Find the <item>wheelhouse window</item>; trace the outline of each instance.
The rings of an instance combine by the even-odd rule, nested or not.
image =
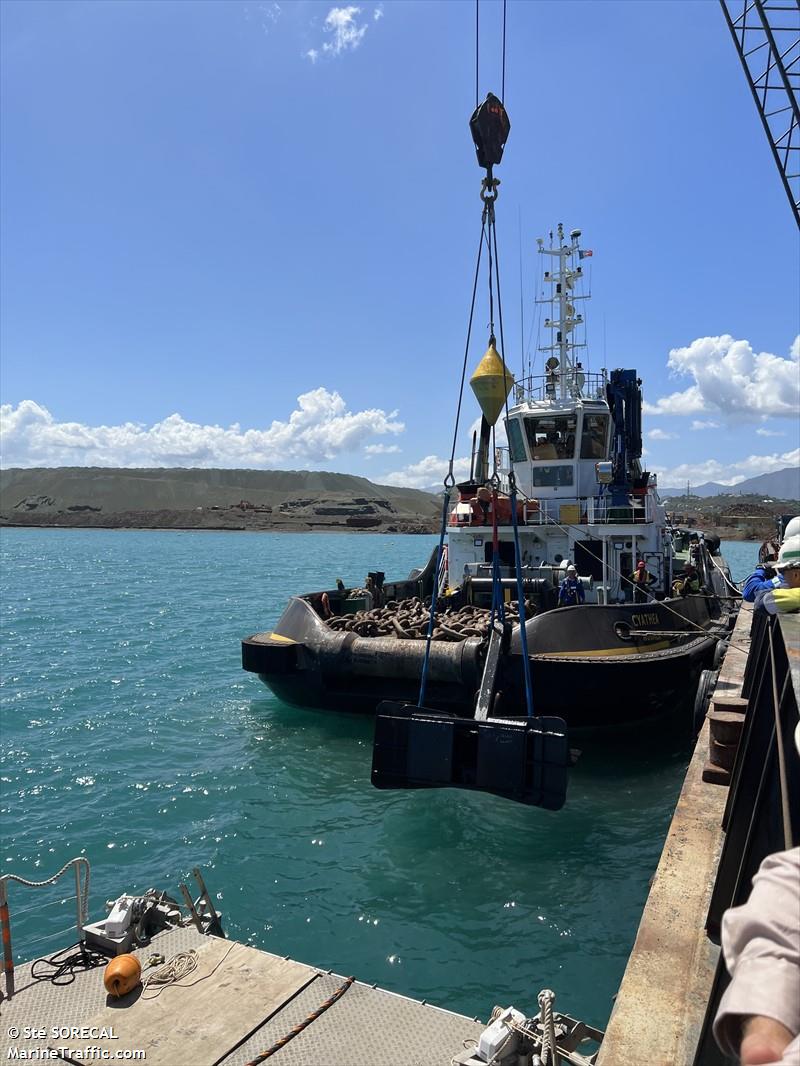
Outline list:
[[[533,487],[549,487],[572,486],[574,482],[574,467],[563,465],[555,466],[541,465],[533,468]]]
[[[574,413],[562,416],[525,417],[525,430],[533,460],[546,459],[573,459],[575,455],[576,423],[576,415]]]
[[[601,460],[607,457],[608,414],[585,414],[584,415],[580,459],[590,459]]]
[[[527,455],[524,442],[521,425],[519,419],[510,419],[506,421],[506,428],[509,445],[509,451],[512,462],[522,462],[527,461]]]

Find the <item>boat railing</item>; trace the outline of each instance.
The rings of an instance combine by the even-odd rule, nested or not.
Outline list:
[[[524,506],[524,522],[528,525],[546,525],[550,524],[571,525],[585,524],[592,525],[602,525],[652,523],[655,517],[655,498],[649,493],[642,496],[631,496],[628,505],[615,505],[610,495],[527,501]]]
[[[554,400],[561,397],[561,385],[560,376],[556,371],[541,375],[530,375],[514,380],[514,397],[517,404],[523,403],[528,400]],[[605,399],[607,379],[606,372],[590,373],[576,367],[566,373],[566,395],[573,400],[583,397]]]
[[[0,876],[0,924],[2,931],[3,953],[4,957],[3,964],[6,985],[5,994],[10,999],[14,993],[14,969],[8,899],[8,883],[14,882],[29,888],[42,888],[56,883],[70,869],[74,869],[75,885],[76,924],[78,939],[82,939],[82,932],[87,920],[90,868],[88,860],[81,855],[70,860],[53,876],[43,881],[32,881],[15,874],[7,874]],[[49,939],[68,931],[72,926],[44,936],[40,940]],[[69,901],[68,895],[65,899],[52,900],[49,902],[63,904]],[[49,904],[44,903],[38,906],[44,907]]]

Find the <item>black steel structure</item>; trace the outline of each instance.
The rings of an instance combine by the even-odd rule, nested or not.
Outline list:
[[[800,107],[797,102],[800,85],[800,0],[719,0],[755,101],[797,223],[800,228]]]
[[[718,942],[722,916],[728,907],[741,905],[748,897],[753,876],[767,855],[800,844],[800,759],[792,738],[798,723],[798,692],[800,688],[800,617],[793,615],[770,616],[756,611],[742,693],[749,702],[743,732],[739,745],[722,823],[725,836],[706,922],[706,931],[713,942]],[[712,1035],[712,1024],[729,979],[724,963],[720,957],[693,1066],[730,1066],[731,1060],[722,1055]],[[781,745],[785,762],[785,781],[781,779]]]

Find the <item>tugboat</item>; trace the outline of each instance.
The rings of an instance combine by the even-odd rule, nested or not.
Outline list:
[[[484,410],[480,433],[474,437],[471,476],[446,504],[447,534],[424,568],[404,580],[387,582],[382,571],[372,571],[363,589],[336,588],[293,596],[273,631],[252,636],[242,642],[243,668],[256,674],[283,701],[301,706],[372,713],[385,700],[416,702],[425,667],[425,707],[471,719],[479,701],[489,699],[489,716],[507,719],[526,715],[526,656],[535,715],[563,717],[569,728],[606,727],[670,714],[690,716],[702,670],[711,668],[734,622],[740,601],[714,537],[672,528],[658,495],[656,477],[642,466],[641,382],[634,369],[586,372],[575,356],[586,344],[575,339],[584,319],[577,309],[584,256],[577,228],[566,237],[561,223],[547,245],[539,238],[538,250],[551,264],[544,272],[552,342],[543,348],[545,374],[513,381],[493,341],[470,382]],[[490,692],[483,691],[497,610],[507,622],[492,668]],[[504,403],[507,447],[492,447],[491,431]],[[519,620],[520,587],[523,596],[524,632]],[[494,410],[487,415],[486,396],[494,396]]]

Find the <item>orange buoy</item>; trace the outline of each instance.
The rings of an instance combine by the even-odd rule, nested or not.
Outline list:
[[[140,983],[141,975],[141,966],[138,959],[131,954],[122,954],[111,960],[104,971],[104,984],[107,992],[116,997],[123,996],[132,990]]]

